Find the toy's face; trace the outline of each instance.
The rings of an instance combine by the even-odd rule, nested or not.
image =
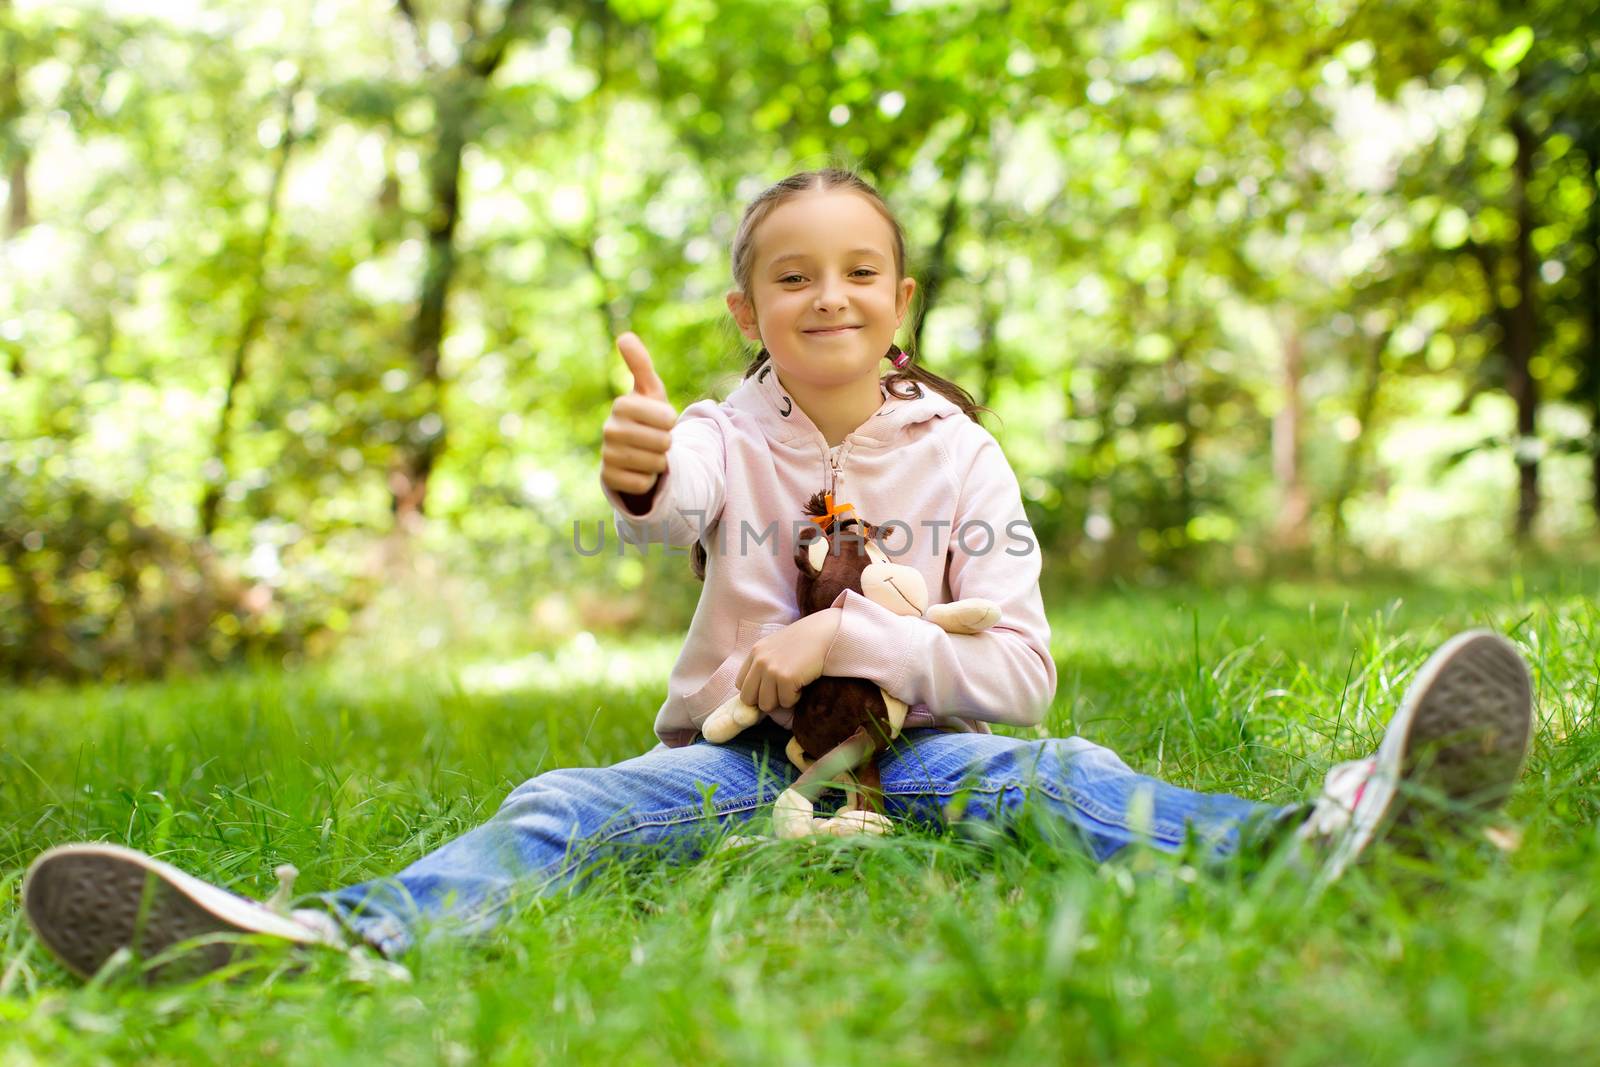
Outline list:
[[[928,606],[927,590],[921,574],[913,568],[890,562],[878,543],[879,529],[851,518],[833,521],[797,545],[795,561],[801,576],[797,585],[798,606],[802,615],[829,608],[839,594],[847,589],[856,591],[896,614],[921,616]]]

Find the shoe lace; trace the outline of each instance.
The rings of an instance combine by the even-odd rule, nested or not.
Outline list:
[[[293,887],[298,874],[297,868],[291,864],[282,864],[274,869],[274,874],[278,880],[278,887],[264,904],[268,909],[280,915],[286,916],[290,915],[290,904],[293,898]]]
[[[278,881],[278,887],[264,905],[268,910],[297,922],[311,930],[326,944],[344,946],[348,942],[338,921],[326,912],[311,908],[291,908],[294,884],[298,876],[298,869],[291,864],[283,864],[273,869]]]
[[[1334,836],[1349,826],[1362,795],[1376,768],[1375,756],[1364,759],[1339,763],[1329,770],[1325,779],[1324,787],[1304,825],[1303,832],[1309,836]]]

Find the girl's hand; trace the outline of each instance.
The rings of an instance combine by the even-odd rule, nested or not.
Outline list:
[[[798,701],[800,689],[821,675],[824,657],[836,634],[842,615],[842,609],[830,608],[804,617],[759,641],[753,646],[736,679],[742,700],[764,712],[795,706]]]
[[[622,494],[640,496],[650,493],[662,472],[667,470],[667,456],[677,412],[668,401],[665,389],[642,342],[634,333],[626,332],[617,340],[618,347],[634,378],[633,390],[615,400],[603,428],[601,480],[604,485]]]

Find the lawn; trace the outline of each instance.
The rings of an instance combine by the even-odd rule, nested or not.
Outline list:
[[[270,893],[276,863],[297,864],[305,891],[388,873],[489,816],[507,790],[541,769],[610,762],[643,751],[677,639],[579,640],[507,661],[474,661],[464,654],[387,658],[381,646],[354,647],[336,660],[290,671],[261,668],[160,684],[0,691],[0,1063],[812,1063],[1445,1064],[1591,1061],[1600,1009],[1600,782],[1596,721],[1600,626],[1595,575],[1571,573],[1474,587],[1281,585],[1222,591],[1118,591],[1050,598],[1060,686],[1046,729],[1107,744],[1137,768],[1186,786],[1281,802],[1306,797],[1332,762],[1367,752],[1427,651],[1457,628],[1487,624],[1513,637],[1534,669],[1538,730],[1526,775],[1506,812],[1501,846],[1479,837],[1441,842],[1420,858],[1384,848],[1317,899],[1284,870],[1206,869],[1139,850],[1098,868],[1043,826],[997,843],[923,833],[865,842],[766,845],[681,866],[643,863],[602,869],[582,892],[536,901],[485,944],[430,944],[408,957],[409,983],[334,955],[259,954],[232,973],[185,986],[144,989],[126,968],[83,987],[46,959],[16,908],[22,869],[42,847],[77,838],[126,842],[251,896]]]

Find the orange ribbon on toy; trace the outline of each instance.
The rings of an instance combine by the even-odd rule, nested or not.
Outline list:
[[[824,500],[827,513],[823,516],[813,516],[809,519],[823,529],[841,515],[848,511],[854,511],[853,504],[845,503],[835,506],[831,494],[824,494]]]

